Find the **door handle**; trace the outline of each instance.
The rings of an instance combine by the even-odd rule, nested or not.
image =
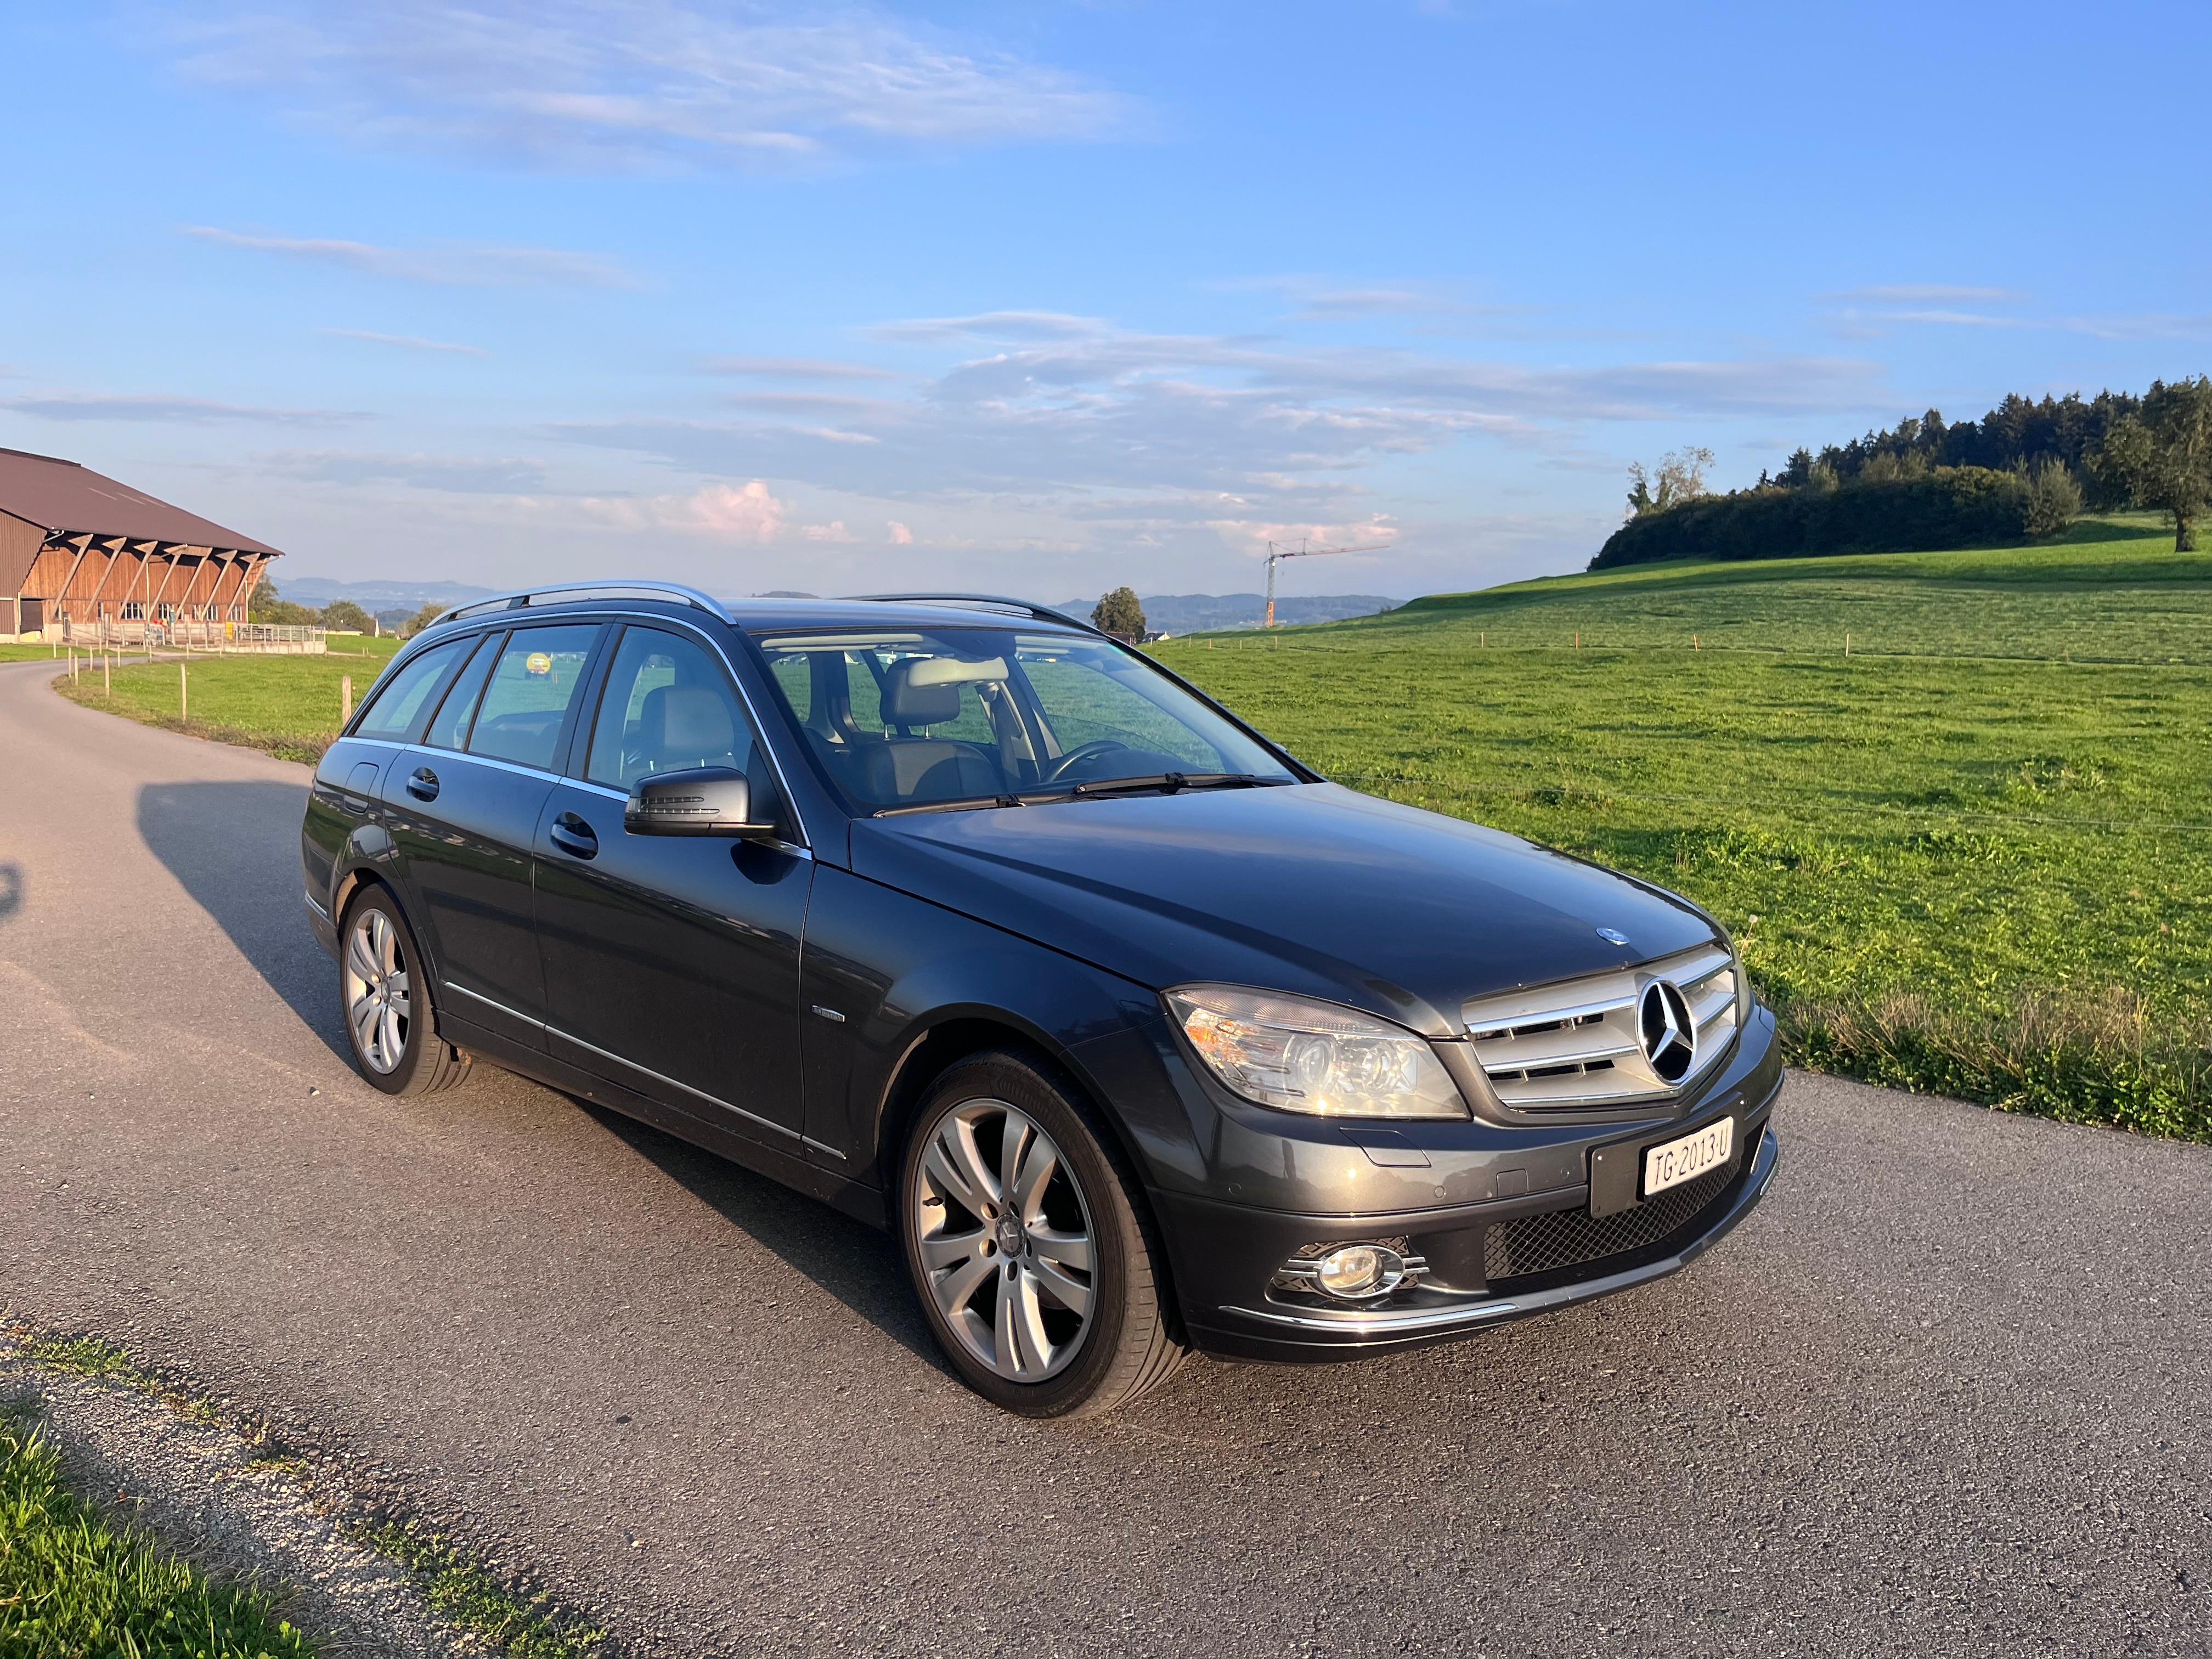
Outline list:
[[[574,813],[564,812],[556,817],[549,830],[549,837],[558,848],[579,859],[586,860],[594,858],[599,848],[599,840],[588,823]]]
[[[440,786],[436,775],[426,766],[416,769],[407,779],[404,786],[408,792],[417,799],[426,801],[434,799],[439,793]]]

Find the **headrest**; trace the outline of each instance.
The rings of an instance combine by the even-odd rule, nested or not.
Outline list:
[[[647,752],[664,760],[725,756],[734,751],[734,729],[726,698],[713,688],[670,685],[648,692],[641,712],[641,744]]]
[[[917,683],[917,672],[929,669],[938,659],[905,659],[893,665],[886,677],[882,693],[882,714],[887,723],[904,726],[934,725],[956,720],[960,713],[960,681],[931,684],[925,680]]]

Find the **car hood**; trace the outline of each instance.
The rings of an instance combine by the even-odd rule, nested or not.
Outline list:
[[[855,872],[1024,935],[1154,988],[1206,980],[1316,996],[1361,1007],[1437,1036],[1457,1034],[1465,999],[1615,968],[1698,945],[1715,938],[1714,925],[1693,907],[1655,888],[1494,830],[1324,784],[1114,798],[856,820],[850,848]],[[1627,936],[1625,947],[1600,936],[1601,927]]]

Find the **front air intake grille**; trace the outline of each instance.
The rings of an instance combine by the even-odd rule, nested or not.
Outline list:
[[[1730,952],[1717,942],[1685,952],[1595,976],[1468,1001],[1462,1012],[1474,1054],[1499,1102],[1511,1111],[1535,1115],[1610,1110],[1677,1097],[1728,1048],[1738,1025],[1741,968]],[[1696,1033],[1687,1053],[1669,1032],[1670,1023]]]
[[[1627,1254],[1662,1242],[1687,1226],[1719,1199],[1741,1173],[1746,1160],[1739,1159],[1625,1212],[1595,1218],[1584,1208],[1547,1212],[1492,1225],[1484,1237],[1485,1275],[1492,1286]]]

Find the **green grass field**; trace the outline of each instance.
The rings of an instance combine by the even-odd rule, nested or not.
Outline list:
[[[1342,782],[1482,822],[1644,875],[1698,899],[1733,928],[1798,1062],[2052,1115],[2212,1140],[2212,556],[2179,555],[2148,520],[2087,524],[2073,542],[2032,549],[1638,568],[1430,599],[1382,617],[1297,629],[1171,641],[1157,653]]]
[[[100,662],[93,659],[75,681],[60,680],[63,693],[91,708],[106,708],[146,723],[264,750],[284,757],[311,762],[318,758],[339,731],[343,680],[350,676],[356,707],[402,642],[390,637],[342,640],[327,656],[192,656],[186,664],[189,720],[179,720],[179,661],[166,657],[153,664],[118,658],[112,674],[112,693],[103,686]],[[17,651],[44,655],[46,647],[16,647]]]

